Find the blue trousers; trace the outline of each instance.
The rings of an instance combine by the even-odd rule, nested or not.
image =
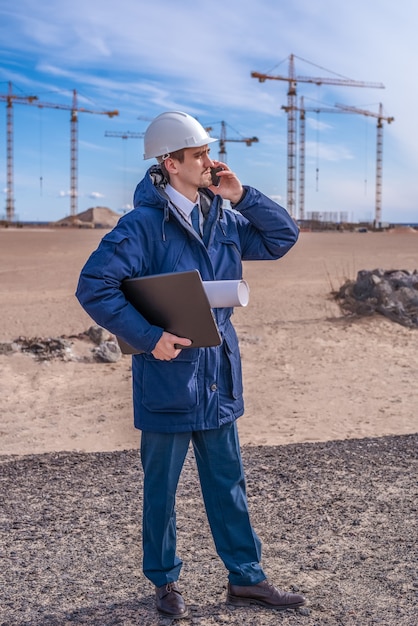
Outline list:
[[[183,433],[159,433],[141,432],[141,460],[144,472],[143,533],[143,569],[145,576],[157,586],[176,581],[179,577],[182,561],[176,553],[176,513],[175,509],[176,491],[190,441],[193,445],[206,512],[217,552],[229,573],[229,581],[235,585],[251,585],[259,583],[267,577],[260,566],[261,543],[251,525],[248,510],[245,481],[236,423],[232,422],[218,429]]]

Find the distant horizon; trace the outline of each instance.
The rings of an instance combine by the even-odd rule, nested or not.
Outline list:
[[[307,215],[304,219],[294,218],[299,225],[307,223],[320,223],[362,225],[374,225],[374,219],[364,219],[356,220],[348,218],[347,212],[343,211],[319,211],[315,212],[307,211]],[[116,216],[121,217],[127,213],[135,209],[135,207],[127,209],[120,209],[116,210],[104,204],[92,205],[73,215],[69,212],[66,214],[53,220],[43,219],[21,220],[17,214],[12,221],[8,221],[5,213],[0,214],[0,225],[8,224],[12,225],[15,224],[53,224],[66,219],[75,219],[93,209],[105,209],[110,211]],[[410,226],[414,228],[418,228],[418,221],[396,221],[382,220],[380,227],[383,229],[392,226]],[[338,216],[338,215],[346,217],[346,219],[333,219],[332,216]]]
[[[82,211],[73,216],[70,213],[56,220],[22,220],[16,219],[12,221],[8,221],[4,218],[0,216],[0,228],[4,228],[23,225],[52,225],[66,219],[76,219],[81,215],[92,209],[97,208],[108,209],[117,216],[121,217],[127,212],[115,211],[109,207],[101,205],[96,205]],[[305,219],[303,220],[298,219],[294,220],[301,226],[311,223],[320,224],[336,224],[334,225],[342,224],[369,226],[373,227],[373,221],[362,220],[358,221],[339,221],[315,219]],[[376,228],[376,230],[383,230],[394,226],[399,227],[407,227],[418,228],[418,222],[394,222],[384,221],[380,228]]]

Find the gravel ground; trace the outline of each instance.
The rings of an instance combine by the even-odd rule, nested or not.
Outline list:
[[[195,625],[244,625],[261,626],[302,624],[308,626],[367,626],[373,624],[392,626],[412,626],[418,623],[417,601],[417,497],[416,470],[418,435],[269,447],[243,447],[253,524],[263,542],[263,565],[271,580],[286,590],[298,590],[307,595],[309,606],[298,611],[276,612],[257,607],[245,609],[225,605],[226,573],[214,550],[201,501],[194,461],[191,451],[185,465],[178,494],[178,551],[185,561],[180,582],[191,613],[187,623]],[[107,453],[54,453],[26,456],[1,456],[2,509],[1,520],[3,562],[0,573],[3,600],[0,612],[1,626],[60,626],[83,624],[98,626],[165,626],[174,622],[159,617],[154,608],[153,586],[141,574],[141,470],[137,450]]]

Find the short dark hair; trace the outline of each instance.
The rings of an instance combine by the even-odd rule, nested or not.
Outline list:
[[[170,157],[177,160],[182,163],[184,162],[184,159],[185,149],[183,148],[176,151],[171,152],[169,153],[169,157]]]

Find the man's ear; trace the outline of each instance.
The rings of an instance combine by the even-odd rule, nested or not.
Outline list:
[[[177,164],[176,160],[171,157],[167,157],[164,161],[164,164],[166,169],[169,174],[176,174],[178,170],[177,168]]]

